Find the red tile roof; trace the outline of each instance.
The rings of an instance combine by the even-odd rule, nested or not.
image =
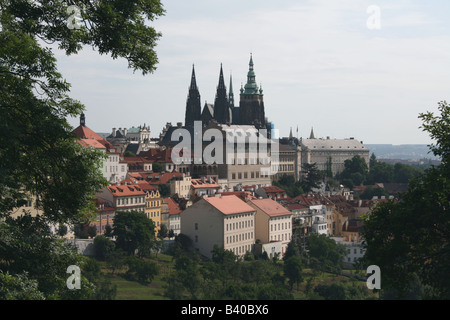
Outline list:
[[[264,212],[269,216],[272,217],[288,215],[292,215],[292,212],[291,212],[273,199],[259,199],[255,200],[250,200],[249,202],[260,209]]]
[[[222,213],[226,215],[236,214],[241,213],[253,212],[256,210],[233,194],[228,196],[223,196],[209,197],[203,198],[205,201],[214,207]]]
[[[150,185],[147,181],[143,180],[139,180],[132,177],[130,177],[120,182],[120,185],[137,185],[144,191],[150,191],[155,190],[158,188],[156,186]]]
[[[171,215],[175,215],[181,213],[182,211],[179,206],[173,199],[169,197],[170,198],[164,198],[164,202],[167,202],[168,206],[169,214]]]
[[[296,203],[288,203],[284,205],[284,207],[291,211],[296,210],[300,210],[309,209],[309,206],[307,205]]]
[[[97,140],[93,139],[81,139],[76,141],[81,145],[85,147],[89,147],[97,149],[106,149],[106,147]]]
[[[135,184],[133,185],[112,185],[107,187],[114,197],[126,196],[130,196],[145,195],[145,191],[139,185]]]
[[[82,126],[80,125],[72,131],[78,138],[82,139],[86,139],[103,140],[103,138],[99,135],[86,126]]]
[[[211,183],[210,184],[209,179],[204,179],[204,181],[201,179],[191,179],[191,185],[194,189],[207,188],[221,188],[221,186],[217,183],[216,183],[214,179],[211,179]]]
[[[154,173],[148,172],[128,172],[128,175],[134,178],[138,181],[145,181],[152,185],[162,184],[166,184],[170,182],[174,177],[182,177],[183,175],[184,174],[176,171],[172,171],[174,172],[157,173],[153,172]]]
[[[81,140],[77,141],[84,146],[97,148],[102,149],[106,149],[107,153],[117,153],[114,146],[109,142],[93,131],[89,128],[85,126],[80,125],[71,132]]]
[[[258,198],[253,195],[253,192],[247,191],[227,191],[223,192],[217,193],[223,196],[234,195],[238,197],[242,200],[246,201],[248,199],[256,199]]]

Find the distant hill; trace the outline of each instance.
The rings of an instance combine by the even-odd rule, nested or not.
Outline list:
[[[370,154],[374,153],[377,159],[392,159],[411,160],[428,159],[437,160],[438,158],[433,155],[430,151],[428,145],[422,144],[407,144],[403,145],[381,144],[364,144],[370,150]]]

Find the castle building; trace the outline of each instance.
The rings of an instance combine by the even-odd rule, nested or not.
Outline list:
[[[247,82],[241,89],[239,106],[235,106],[232,79],[231,75],[229,90],[227,92],[222,64],[220,68],[219,79],[216,91],[214,104],[206,103],[200,113],[200,97],[194,65],[192,69],[191,81],[186,102],[185,117],[185,124],[177,123],[177,126],[168,125],[160,138],[159,145],[168,149],[177,148],[180,141],[175,141],[180,131],[188,132],[191,139],[191,152],[200,154],[210,150],[212,146],[209,142],[202,141],[204,134],[209,130],[221,133],[214,137],[214,147],[221,145],[224,152],[227,147],[227,136],[230,132],[245,132],[245,138],[239,142],[245,145],[245,154],[243,158],[228,162],[224,153],[216,163],[200,163],[193,161],[189,171],[193,178],[212,178],[221,185],[224,190],[228,190],[241,184],[250,185],[264,185],[271,184],[271,178],[265,172],[264,168],[270,167],[270,164],[258,162],[254,155],[250,155],[250,138],[259,137],[258,130],[270,127],[266,120],[265,115],[262,89],[256,83],[256,78],[254,68],[253,57],[250,55],[249,69],[247,76]],[[199,150],[195,145],[196,136],[200,138],[202,145]],[[270,138],[266,152],[270,158]],[[202,126],[197,126],[200,121]],[[176,132],[179,128],[183,130]],[[268,139],[271,133],[268,132]],[[214,154],[218,150],[214,149]]]
[[[220,67],[219,80],[216,92],[215,100],[213,105],[206,102],[202,110],[201,107],[199,90],[197,84],[194,66],[193,66],[189,91],[186,103],[185,118],[185,126],[193,126],[195,121],[202,121],[204,126],[208,125],[209,121],[214,120],[219,124],[230,125],[252,125],[259,129],[267,128],[267,123],[265,115],[262,87],[257,86],[253,58],[251,55],[249,65],[249,70],[247,74],[247,82],[245,86],[241,86],[239,106],[235,106],[231,74],[228,94],[225,83],[222,64]]]

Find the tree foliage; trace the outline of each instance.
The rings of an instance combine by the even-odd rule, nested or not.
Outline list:
[[[299,181],[295,181],[295,180],[294,176],[285,174],[280,177],[278,181],[273,181],[273,185],[276,186],[280,187],[281,189],[285,190],[288,196],[293,198],[303,193],[303,190]]]
[[[319,171],[316,163],[308,164],[310,163],[304,163],[302,166],[302,173],[301,186],[305,193],[306,192],[310,192],[312,189],[321,187],[320,186],[320,182],[321,182],[323,178],[321,172]]]
[[[102,54],[109,54],[113,59],[122,58],[126,59],[130,68],[146,74],[155,70],[157,58],[154,48],[161,35],[147,24],[165,13],[159,0],[115,1],[92,1],[0,0],[0,112],[1,116],[0,129],[0,246],[2,255],[0,271],[25,283],[37,283],[38,290],[48,298],[77,298],[89,296],[89,291],[65,292],[66,266],[79,263],[79,255],[44,229],[45,224],[81,224],[92,218],[97,212],[91,197],[106,183],[99,169],[103,161],[101,152],[80,146],[77,142],[67,119],[71,117],[78,117],[84,108],[82,103],[69,97],[70,85],[58,71],[54,51],[56,47],[62,50],[68,55],[75,54],[85,47],[90,47]],[[37,208],[43,213],[40,218],[4,219],[30,199],[31,195],[36,198]],[[79,9],[80,17],[76,22],[80,27],[73,28],[73,11],[67,9],[72,5]],[[82,287],[93,292],[94,288],[84,277]]]
[[[153,248],[153,245],[155,241],[155,226],[152,220],[147,218],[147,217],[144,213],[135,211],[125,212],[117,211],[114,219],[113,234],[116,238],[116,247],[122,249],[130,255],[134,255],[137,250],[139,256],[148,256]]]
[[[447,273],[450,268],[450,245],[449,241],[450,227],[450,216],[448,212],[450,205],[450,168],[449,163],[450,145],[449,141],[450,131],[450,108],[446,102],[439,102],[440,115],[436,116],[429,112],[419,115],[423,122],[422,128],[429,133],[435,144],[432,148],[434,154],[443,158],[440,165],[425,170],[423,174],[410,181],[408,192],[400,197],[400,201],[381,204],[365,217],[363,234],[366,241],[365,264],[377,264],[381,270],[384,290],[395,290],[397,299],[407,297],[411,289],[411,279],[417,277],[419,281],[425,288],[422,298],[437,298],[446,299],[450,298],[450,281]]]
[[[343,264],[343,257],[346,253],[345,247],[341,244],[337,244],[335,241],[324,234],[318,234],[312,233],[308,238],[308,243],[310,263],[312,267],[321,272],[328,271],[326,272],[338,273],[341,271]]]

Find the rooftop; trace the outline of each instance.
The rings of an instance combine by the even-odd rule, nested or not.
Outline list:
[[[236,214],[240,213],[253,212],[256,210],[243,201],[235,195],[229,195],[227,196],[222,196],[210,197],[202,198],[207,202],[221,212],[226,215]]]
[[[145,195],[145,192],[140,185],[112,185],[107,187],[110,192],[112,193],[113,197],[128,196],[132,196]]]
[[[272,217],[288,215],[292,215],[292,212],[291,212],[287,209],[274,200],[270,199],[259,199],[257,200],[250,200],[249,202],[251,203],[260,209],[264,212],[269,216]]]

